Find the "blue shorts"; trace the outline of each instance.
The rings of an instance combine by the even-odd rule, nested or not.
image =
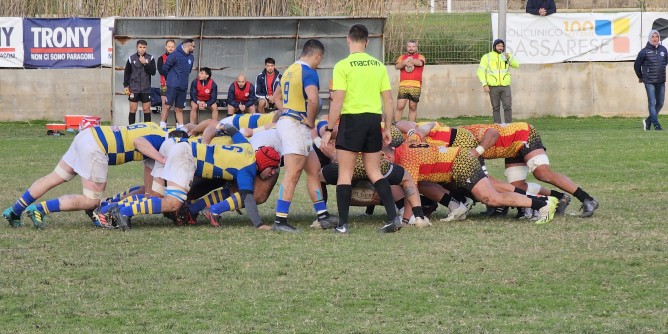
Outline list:
[[[176,108],[184,108],[186,105],[187,90],[183,90],[179,88],[168,87],[166,93],[166,99],[165,104],[170,106],[174,106]]]

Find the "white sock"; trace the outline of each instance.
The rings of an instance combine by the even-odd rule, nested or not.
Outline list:
[[[166,122],[162,122],[161,120],[160,125],[161,128],[165,128],[167,127]]]

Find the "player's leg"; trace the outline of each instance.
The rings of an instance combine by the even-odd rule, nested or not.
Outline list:
[[[143,122],[151,122],[151,106],[150,97],[149,93],[142,93],[142,110],[144,115],[143,116]]]
[[[264,98],[260,98],[258,102],[258,109],[260,113],[264,113],[267,105],[267,100]]]
[[[322,228],[326,229],[335,227],[338,223],[338,219],[329,213],[327,207],[323,194],[319,175],[320,169],[320,163],[315,151],[311,150],[308,155],[305,166],[307,190],[317,216],[317,220]]]
[[[408,120],[412,122],[415,122],[417,117],[417,105],[418,103],[412,99],[410,99],[409,102],[409,109]]]
[[[397,101],[396,109],[395,110],[394,121],[398,121],[402,119],[403,113],[404,110],[409,99],[405,98],[398,98]]]
[[[134,124],[136,121],[136,114],[138,107],[138,100],[135,95],[130,95],[133,96],[129,98],[129,105],[128,124],[130,125]]]
[[[218,107],[217,103],[214,103],[209,107],[212,113],[212,115],[211,119],[217,122],[218,122],[218,116],[219,118],[218,111]]]
[[[191,108],[189,118],[190,123],[195,124],[197,124],[197,115],[199,108],[198,104],[195,102],[191,101]]]

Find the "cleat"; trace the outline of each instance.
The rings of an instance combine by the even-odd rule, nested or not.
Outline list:
[[[565,214],[566,209],[570,203],[571,199],[570,195],[566,194],[564,194],[564,196],[559,200],[556,211],[556,215],[561,215]]]
[[[581,208],[582,212],[581,217],[588,217],[592,216],[594,212],[599,206],[599,204],[595,199],[591,198],[592,199],[586,199],[582,204]]]
[[[94,225],[97,225],[97,218],[95,217],[94,210],[96,209],[85,209],[84,211],[85,213],[91,220]]]
[[[491,217],[495,217],[506,216],[508,212],[509,208],[507,207],[495,207],[487,206],[487,207],[486,211],[482,212],[481,211],[481,215]]]
[[[283,223],[275,222],[274,223],[271,228],[272,231],[284,232],[291,233],[297,233],[300,231],[287,223]]]
[[[334,233],[338,234],[342,234],[346,235],[349,234],[349,228],[348,224],[344,224],[337,226],[333,229]]]
[[[201,212],[209,221],[212,226],[215,227],[220,227],[220,222],[219,224],[218,219],[219,215],[212,214],[209,208],[206,208],[201,211]]]
[[[45,228],[47,224],[44,220],[44,219],[46,215],[43,211],[38,210],[34,204],[32,204],[26,208],[27,215],[30,217],[33,223],[35,228],[40,229],[41,229]]]
[[[110,223],[110,217],[107,215],[110,213],[104,214],[100,213],[100,208],[95,208],[93,211],[93,215],[95,219],[94,224],[96,227],[107,228],[113,228],[113,227]]]
[[[18,215],[14,213],[12,208],[10,207],[3,212],[3,217],[7,220],[11,227],[15,227],[15,228],[23,226],[20,219],[20,215]]]
[[[465,204],[469,212],[475,204],[474,200],[468,197],[464,197],[466,198],[466,201]]]
[[[558,201],[555,197],[549,196],[546,205],[539,209],[540,218],[534,222],[540,225],[550,223],[554,217]]]
[[[526,219],[533,220],[533,219],[537,213],[539,212],[530,208],[526,208],[518,207],[517,209],[518,211],[516,217],[515,215],[515,219]]]
[[[127,216],[122,215],[120,212],[120,208],[117,206],[115,206],[108,211],[108,213],[112,218],[115,223],[116,223],[117,227],[125,231],[132,228],[131,223],[131,218]]]
[[[663,130],[661,126],[657,126],[656,125],[655,130],[660,131],[662,131]]]
[[[471,210],[468,208],[470,207],[465,204],[459,203],[459,204],[456,208],[452,209],[446,218],[439,219],[441,220],[439,221],[448,222],[466,219],[468,211]],[[468,202],[468,197],[467,199],[467,204]]]
[[[338,224],[338,217],[331,215],[327,215],[326,217],[322,218],[318,218],[317,221],[322,229],[328,229],[336,227]]]
[[[416,217],[415,219],[414,226],[419,228],[430,227],[433,225],[427,217],[422,218]]]
[[[378,230],[379,233],[391,233],[399,231],[403,226],[401,222],[401,218],[400,216],[396,216],[392,221],[388,221],[385,225]]]
[[[174,223],[178,225],[182,225],[177,220],[177,216],[175,212],[163,212],[163,216],[168,219],[172,221]]]

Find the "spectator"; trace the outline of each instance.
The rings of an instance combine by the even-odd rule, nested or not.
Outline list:
[[[366,53],[366,46],[368,42],[368,30],[364,25],[356,24],[350,28],[347,39],[350,55],[336,64],[333,71],[333,89],[327,126],[322,137],[323,146],[332,146],[329,142],[335,125],[340,121],[336,138],[336,152],[339,165],[336,191],[337,205],[339,212],[339,223],[335,229],[336,233],[347,234],[349,230],[349,210],[352,194],[351,184],[358,152],[361,152],[364,167],[369,180],[374,186],[387,212],[387,223],[378,231],[385,233],[395,232],[402,228],[401,218],[397,214],[389,182],[380,171],[381,151],[383,144],[389,144],[391,139],[391,126],[387,126],[381,131],[381,121],[391,125],[394,114],[389,78],[384,64]]]
[[[498,39],[493,42],[493,51],[487,54],[482,57],[477,71],[477,75],[483,87],[484,92],[489,94],[492,107],[494,123],[502,123],[500,112],[501,103],[503,103],[504,113],[504,123],[512,123],[512,101],[510,85],[511,80],[508,67],[519,68],[519,62],[511,55],[505,51],[505,44],[503,40]]]
[[[660,43],[661,39],[659,32],[656,30],[651,30],[649,34],[647,45],[639,52],[634,64],[634,69],[640,83],[644,83],[648,99],[649,118],[643,119],[643,129],[646,131],[651,129],[651,125],[654,124],[655,130],[663,130],[658,120],[658,115],[664,103],[665,95],[666,67],[668,63],[668,50]]]
[[[406,45],[407,53],[399,57],[396,62],[395,68],[400,70],[400,81],[397,104],[394,118],[396,122],[402,119],[404,108],[409,101],[409,109],[408,120],[413,122],[416,120],[417,106],[421,92],[422,80],[422,75],[425,63],[425,57],[418,53],[418,46],[416,40],[409,40]]]
[[[197,116],[198,110],[207,109],[211,110],[212,114],[212,119],[218,121],[217,90],[217,84],[211,78],[211,70],[207,67],[203,67],[199,72],[197,79],[193,80],[190,89],[191,102],[190,123],[197,124]]]
[[[265,69],[259,74],[257,76],[255,84],[255,94],[258,100],[258,108],[260,113],[264,113],[266,108],[275,108],[274,102],[273,93],[280,83],[281,75],[278,70],[275,69],[275,60],[272,58],[265,58]]]
[[[234,83],[229,86],[227,102],[228,104],[228,116],[232,116],[237,112],[254,114],[256,112],[254,104],[256,100],[255,90],[252,84],[248,83],[244,75],[239,75]]]
[[[191,39],[186,39],[177,47],[176,51],[169,55],[163,67],[163,71],[167,79],[166,82],[167,88],[166,99],[165,103],[167,108],[171,108],[174,104],[177,123],[177,128],[183,128],[183,109],[186,105],[187,90],[189,83],[189,75],[192,70],[194,59],[193,52],[195,48],[195,42]]]
[[[556,6],[554,0],[528,0],[526,7],[526,12],[532,14],[536,15],[545,16],[550,15],[556,13]]]
[[[166,52],[162,56],[158,58],[157,63],[157,69],[160,75],[160,88],[162,104],[161,113],[160,120],[161,118],[160,125],[161,128],[167,128],[166,123],[169,113],[169,109],[166,105],[166,94],[167,90],[166,81],[166,76],[163,67],[169,55],[175,50],[176,46],[175,41],[170,39],[165,42],[165,48]]]
[[[128,121],[130,125],[136,123],[136,114],[139,101],[142,101],[142,110],[144,113],[144,122],[151,122],[151,105],[150,100],[151,78],[156,72],[156,65],[155,60],[151,55],[146,53],[147,43],[145,40],[138,40],[136,46],[137,52],[129,57],[125,66],[123,86],[125,94],[129,96],[129,101],[130,107]]]

